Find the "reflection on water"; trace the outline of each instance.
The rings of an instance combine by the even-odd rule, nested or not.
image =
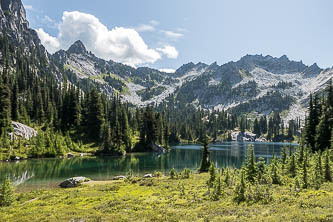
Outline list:
[[[146,173],[151,173],[156,170],[164,172],[170,171],[173,168],[181,170],[187,167],[194,170],[198,168],[200,163],[202,153],[200,145],[179,145],[173,147],[169,153],[159,155],[154,153],[138,153],[120,157],[78,157],[70,159],[35,159],[16,162],[0,162],[0,182],[7,174],[14,182],[14,184],[20,187],[38,187],[53,186],[58,183],[67,178],[75,176],[85,176],[95,180],[108,180],[112,178],[116,175],[124,175],[131,168],[136,175],[142,175]],[[256,157],[263,157],[268,160],[274,155],[279,155],[282,147],[296,146],[296,144],[270,143],[244,143],[231,142],[227,143],[210,145],[211,157],[212,162],[218,167],[240,167],[244,161],[247,149],[250,144],[254,144]]]

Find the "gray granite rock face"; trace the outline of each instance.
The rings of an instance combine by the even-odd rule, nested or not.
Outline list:
[[[15,133],[10,135],[15,138],[16,137],[20,137],[24,138],[28,140],[33,137],[38,135],[37,131],[30,127],[18,122],[12,121],[13,128]]]

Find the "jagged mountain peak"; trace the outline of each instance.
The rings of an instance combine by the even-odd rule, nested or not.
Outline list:
[[[86,48],[81,40],[78,40],[76,41],[71,45],[67,51],[67,53],[72,54],[86,54],[87,52]]]
[[[303,72],[303,76],[307,78],[310,77],[319,75],[322,70],[317,64],[318,63],[314,63],[314,64],[310,66],[306,69]]]
[[[235,63],[242,69],[244,69],[250,71],[257,67],[264,69],[267,71],[278,74],[289,73],[300,73],[307,69],[308,67],[301,62],[303,61],[298,61],[300,62],[289,60],[289,59],[286,55],[282,55],[282,56],[278,58],[267,55],[268,56],[258,55],[247,55],[243,57],[238,61]]]
[[[282,55],[279,59],[281,61],[290,61],[288,57],[286,55]]]

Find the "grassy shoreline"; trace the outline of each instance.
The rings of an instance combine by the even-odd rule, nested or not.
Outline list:
[[[319,190],[311,189],[300,190],[297,194],[289,185],[271,185],[272,201],[268,202],[246,203],[237,204],[233,200],[233,186],[223,185],[221,198],[217,201],[212,201],[209,197],[207,187],[208,173],[201,174],[191,174],[190,179],[171,179],[165,176],[158,178],[134,178],[123,181],[92,181],[85,183],[80,187],[67,189],[57,188],[42,189],[26,192],[16,192],[17,199],[12,206],[0,208],[0,215],[1,221],[279,221],[283,220],[290,221],[333,221],[333,183],[323,183]]]

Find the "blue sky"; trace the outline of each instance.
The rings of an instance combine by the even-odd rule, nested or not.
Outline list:
[[[291,59],[298,61],[302,60],[305,64],[310,65],[315,62],[322,68],[332,67],[333,63],[333,25],[333,1],[327,0],[281,0],[277,1],[259,0],[229,0],[170,0],[166,1],[148,0],[123,0],[119,1],[101,0],[96,1],[86,0],[59,0],[55,1],[35,0],[22,0],[27,9],[27,15],[31,27],[38,30],[38,33],[51,52],[66,47],[77,38],[81,38],[89,50],[93,51],[98,56],[136,66],[147,66],[159,69],[175,69],[188,62],[203,62],[210,64],[216,61],[221,64],[231,61],[235,61],[247,54],[260,54],[278,57],[285,54]],[[85,27],[90,27],[87,32]]]

